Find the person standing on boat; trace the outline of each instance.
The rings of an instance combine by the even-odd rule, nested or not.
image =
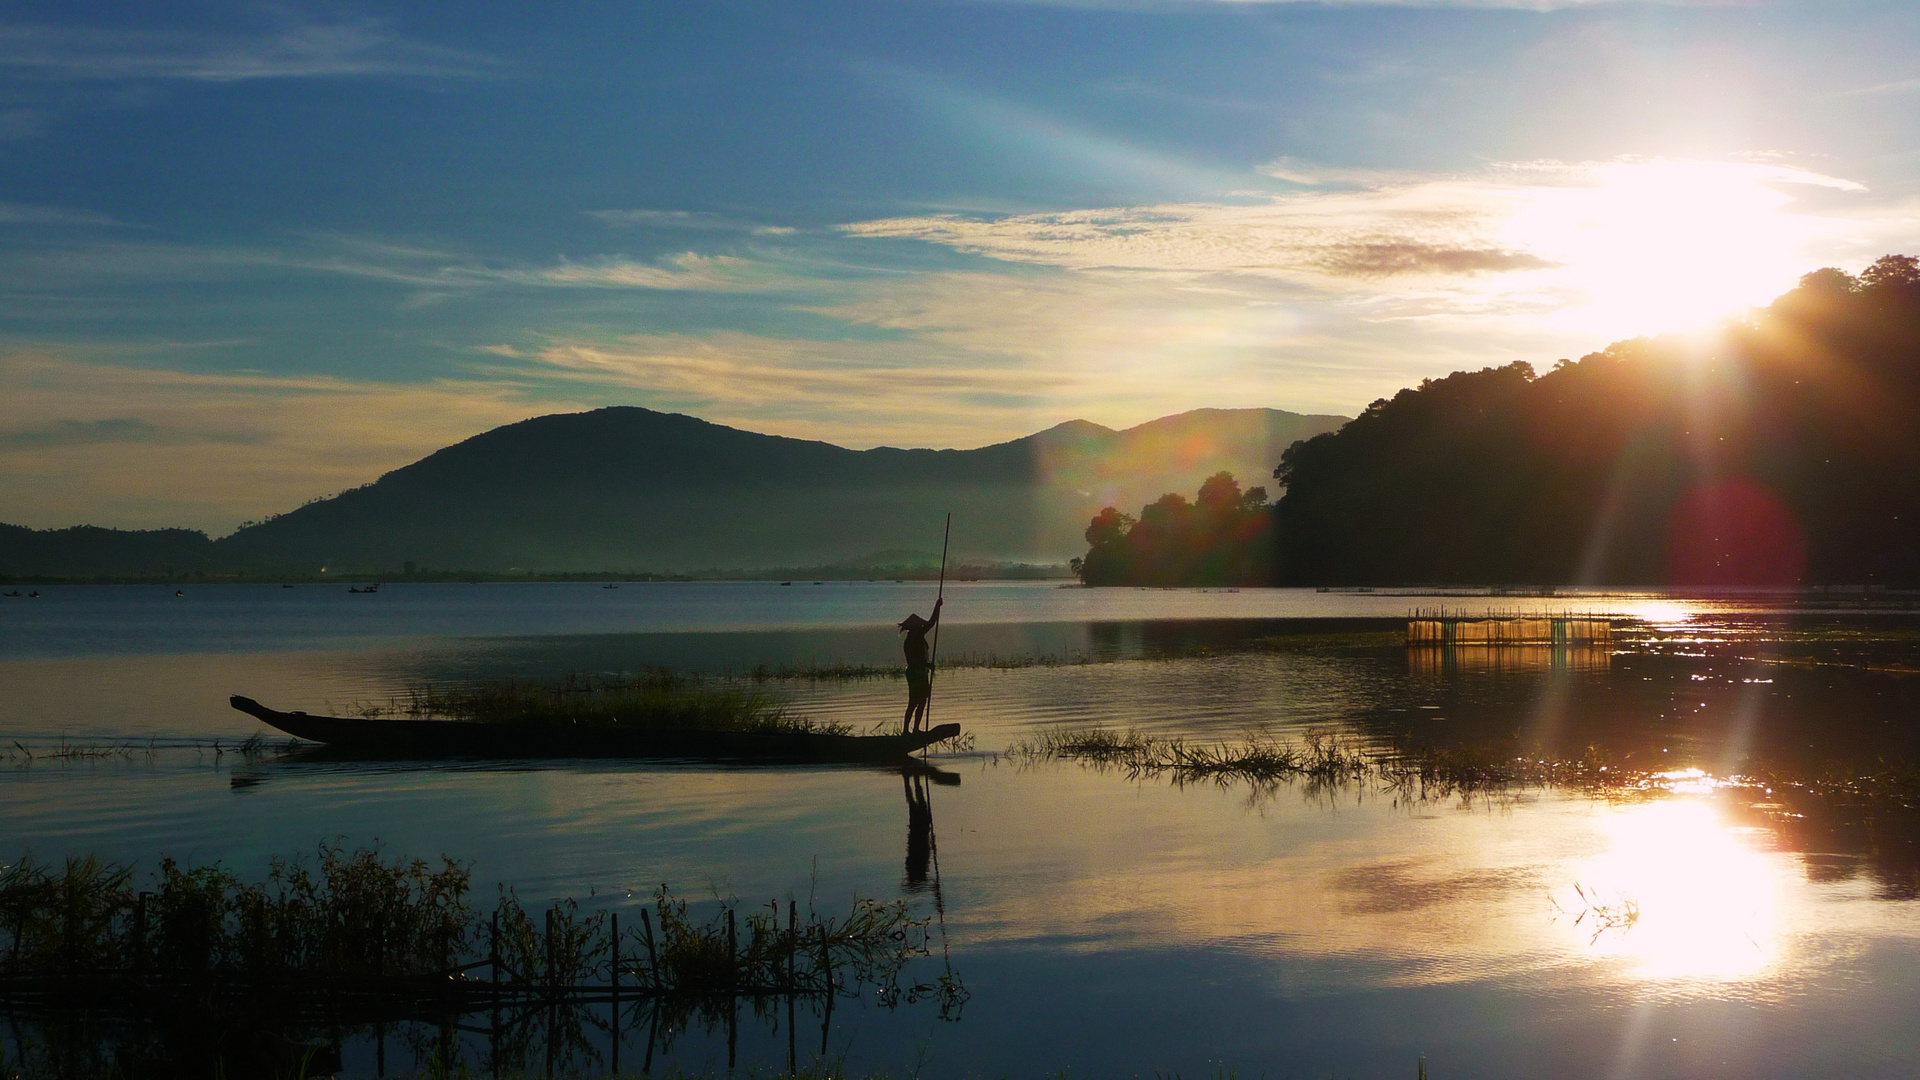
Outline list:
[[[907,663],[907,675],[909,699],[903,722],[903,733],[912,731],[923,724],[931,694],[932,665],[927,634],[938,624],[944,599],[937,599],[931,619],[923,619],[915,612],[897,625],[906,635],[903,647]]]

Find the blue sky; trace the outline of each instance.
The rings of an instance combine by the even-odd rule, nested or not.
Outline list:
[[[1920,249],[1920,14],[1913,5],[1862,3],[1641,4],[899,3],[856,4],[67,4],[0,8],[0,521],[28,524],[192,525],[216,531],[358,483],[484,428],[549,411],[633,403],[847,445],[978,446],[1078,417],[1120,427],[1199,405],[1351,413],[1401,386],[1463,367],[1581,355],[1622,337],[1702,325],[1775,295],[1804,270]]]

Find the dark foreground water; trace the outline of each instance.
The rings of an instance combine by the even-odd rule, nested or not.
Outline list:
[[[89,853],[150,867],[161,855],[260,873],[269,858],[332,841],[470,862],[484,904],[503,882],[532,907],[557,896],[631,913],[662,882],[703,903],[797,898],[834,911],[856,896],[908,899],[938,921],[927,977],[951,963],[972,995],[954,1020],[927,1003],[840,1003],[830,1021],[803,1005],[793,1040],[804,1063],[822,1052],[854,1069],[935,1076],[1075,1074],[1412,1077],[1422,1056],[1433,1076],[1779,1077],[1920,1075],[1912,1019],[1920,1010],[1920,856],[1911,812],[1894,800],[1814,798],[1795,784],[1914,769],[1920,744],[1920,623],[1896,604],[1634,596],[1503,600],[1344,594],[1061,589],[1047,584],[950,586],[944,656],[1054,656],[1061,666],[950,669],[941,675],[934,718],[966,726],[972,749],[934,756],[930,785],[885,769],[561,762],[519,766],[354,764],[243,756],[229,749],[260,726],[224,706],[228,693],[315,711],[374,701],[426,679],[669,666],[740,672],[762,665],[890,661],[899,646],[887,623],[930,602],[923,584],[391,586],[370,597],[338,587],[42,588],[42,598],[0,598],[0,739],[15,745],[0,772],[1,858]],[[1002,753],[1048,727],[1094,725],[1223,739],[1257,728],[1299,739],[1309,731],[1472,754],[1603,759],[1638,779],[1627,789],[1520,786],[1472,797],[1356,784],[1185,785]],[[1441,603],[1460,609],[1607,611],[1640,617],[1644,629],[1608,650],[1428,651],[1334,646],[1240,653],[1246,638],[1369,627]],[[779,682],[800,708],[867,726],[898,717],[901,681]],[[424,1067],[434,1032],[349,1032],[346,1075],[411,1075]],[[726,1070],[726,1027],[695,1028],[655,1042],[654,1066]],[[791,1034],[777,1011],[739,1021],[739,1068],[783,1068]],[[589,1028],[562,1068],[604,1073],[613,1040]],[[932,852],[909,845],[909,799],[923,790],[932,805]],[[622,1066],[641,1063],[649,1032],[621,1035]],[[63,743],[126,748],[102,758],[55,757]],[[1632,904],[1632,925],[1601,927],[1592,912]],[[13,1056],[38,1037],[18,1023],[0,1031]],[[469,1033],[463,1053],[483,1075],[485,1039]]]

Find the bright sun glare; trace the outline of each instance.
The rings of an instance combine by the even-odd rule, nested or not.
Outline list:
[[[1746,835],[1729,827],[1705,800],[1677,798],[1628,807],[1614,813],[1609,824],[1611,849],[1578,869],[1580,891],[1556,898],[1564,910],[1590,912],[1579,925],[1567,923],[1582,947],[1630,962],[1634,974],[1648,978],[1737,979],[1762,971],[1776,960],[1781,882],[1775,860],[1746,842]]]
[[[1506,222],[1501,241],[1559,266],[1542,276],[1565,302],[1558,320],[1569,330],[1640,333],[1690,328],[1772,299],[1812,268],[1806,260],[1833,223],[1795,209],[1793,190],[1820,187],[1859,191],[1859,185],[1799,170],[1754,164],[1663,161],[1623,161],[1594,166],[1582,172],[1580,182],[1533,188]]]

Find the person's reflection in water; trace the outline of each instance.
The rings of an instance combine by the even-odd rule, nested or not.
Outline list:
[[[927,782],[924,774],[916,772],[903,772],[903,784],[909,812],[909,826],[905,864],[905,887],[911,891],[922,891],[928,887],[933,843],[933,820]]]

